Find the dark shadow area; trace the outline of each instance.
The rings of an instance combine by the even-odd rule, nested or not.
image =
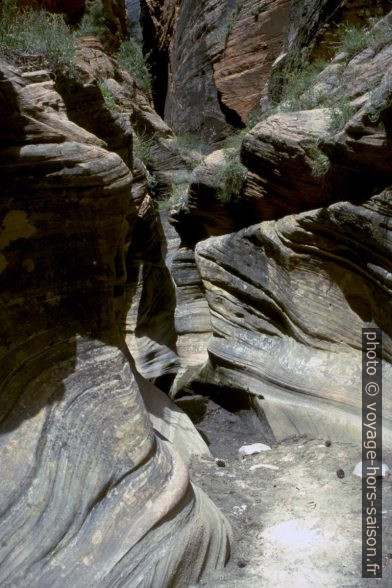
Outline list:
[[[243,122],[239,114],[235,111],[225,104],[222,98],[222,93],[218,90],[217,94],[219,105],[227,123],[231,126],[237,129],[242,129],[246,126]]]
[[[140,24],[142,29],[143,39],[143,53],[147,57],[152,77],[152,93],[155,110],[164,119],[165,105],[168,87],[168,76],[169,58],[167,48],[157,41],[155,29],[148,7],[147,8],[145,0],[141,0]]]

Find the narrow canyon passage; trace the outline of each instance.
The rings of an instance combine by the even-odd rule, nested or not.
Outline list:
[[[387,0],[94,0],[4,0],[0,4],[0,530],[0,587],[57,588],[320,587],[392,586],[392,236],[392,5]],[[366,484],[373,479],[378,499],[366,498]],[[365,545],[377,546],[369,560],[362,560]]]

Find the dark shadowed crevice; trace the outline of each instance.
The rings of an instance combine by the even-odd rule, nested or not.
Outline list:
[[[144,0],[141,3],[140,22],[143,38],[143,53],[147,56],[152,78],[152,94],[155,110],[163,119],[168,86],[168,54],[166,48],[160,48],[156,38],[155,29],[150,13]]]
[[[243,122],[239,114],[234,110],[229,107],[223,102],[222,97],[222,93],[218,90],[217,94],[219,105],[227,123],[233,127],[240,129],[245,128],[246,125]]]

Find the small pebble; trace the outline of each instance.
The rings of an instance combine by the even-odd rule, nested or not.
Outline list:
[[[326,440],[325,442],[325,446],[328,447],[332,446],[331,445],[331,441],[330,440]]]
[[[215,462],[218,467],[226,467],[226,464],[224,460],[219,458],[217,458],[216,457]]]
[[[255,444],[241,446],[238,451],[240,459],[242,458],[242,459],[246,456],[271,450],[271,447],[265,444],[259,443],[253,443]]]
[[[340,478],[341,479],[345,477],[345,473],[343,469],[337,469],[336,473],[338,478]]]

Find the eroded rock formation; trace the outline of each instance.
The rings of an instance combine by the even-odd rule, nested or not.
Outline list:
[[[339,107],[325,107],[295,112],[277,112],[258,124],[244,138],[241,157],[248,170],[241,201],[255,221],[265,221],[240,231],[200,241],[196,246],[196,259],[209,306],[213,336],[208,343],[209,360],[191,385],[195,391],[215,385],[234,398],[241,390],[249,395],[256,411],[265,415],[277,439],[298,433],[358,440],[360,433],[360,410],[361,328],[374,325],[382,328],[384,335],[384,377],[390,382],[390,268],[391,168],[391,46],[387,36],[351,59],[338,55],[320,75],[310,92],[328,88],[332,103],[343,94],[353,101],[339,129],[334,129],[331,120]],[[195,223],[208,215],[209,206],[199,196],[193,216]],[[385,443],[391,443],[391,427],[387,411],[384,424]],[[192,188],[187,199],[191,211]],[[206,185],[198,186],[207,195]]]
[[[387,227],[391,218],[391,191],[386,191],[358,204],[343,202],[322,209],[256,225],[232,235],[206,240],[197,246],[197,261],[207,292],[214,335],[208,346],[210,361],[201,378],[230,388],[241,388],[258,397],[256,401],[263,409],[276,437],[281,440],[291,434],[306,433],[316,437],[331,437],[339,439],[359,438],[361,418],[361,327],[377,325],[383,329],[385,361],[383,367],[385,382],[391,379],[390,350],[391,318],[390,267],[390,240]],[[391,444],[390,395],[385,395],[384,440]]]
[[[258,109],[261,92],[268,79],[271,66],[281,50],[285,29],[288,23],[290,0],[252,0],[225,2],[220,0],[196,2],[189,0],[185,2],[145,0],[142,4],[145,16],[143,21],[147,37],[156,49],[156,61],[161,68],[163,59],[168,59],[167,94],[164,108],[166,121],[177,133],[192,132],[202,136],[207,143],[216,143],[229,133],[231,127],[245,124],[250,111]]]
[[[0,267],[2,283],[1,356],[1,470],[0,495],[2,516],[0,522],[1,585],[6,586],[112,586],[117,585],[138,586],[187,585],[198,580],[208,568],[223,565],[228,555],[228,524],[204,494],[190,484],[185,464],[173,446],[155,435],[141,396],[142,391],[154,415],[154,425],[165,434],[165,427],[171,429],[169,400],[149,399],[154,390],[134,369],[120,329],[118,296],[126,282],[122,268],[128,220],[138,212],[131,188],[132,174],[120,156],[108,150],[105,142],[68,119],[65,105],[46,71],[23,73],[1,61],[1,111],[8,114],[1,117],[1,210]],[[188,419],[188,439],[196,434]],[[180,415],[179,430],[186,424]]]
[[[391,448],[391,347],[392,83],[391,15],[376,23],[389,6],[379,0],[366,12],[365,2],[264,0],[252,1],[103,2],[114,49],[129,30],[124,8],[127,3],[134,35],[142,38],[155,78],[152,98],[110,57],[96,37],[78,39],[72,71],[23,70],[0,60],[0,278],[2,282],[0,317],[0,471],[0,561],[1,586],[156,586],[191,586],[228,559],[230,534],[227,522],[202,491],[190,484],[186,464],[193,454],[210,455],[208,446],[179,406],[185,407],[198,424],[208,422],[206,442],[216,414],[238,441],[248,431],[254,441],[271,442],[297,434],[358,441],[360,428],[361,327],[378,326],[383,330],[384,444]],[[284,79],[320,55],[329,59],[294,106],[284,94]],[[337,27],[342,22],[368,23],[367,46],[333,53]],[[221,141],[236,128],[246,125],[240,150]],[[172,131],[195,134],[209,145],[194,145]],[[252,127],[248,115],[260,107],[260,122]],[[234,174],[236,189],[228,192],[225,174]],[[213,446],[222,449],[227,437]],[[78,12],[72,2],[66,12]]]

